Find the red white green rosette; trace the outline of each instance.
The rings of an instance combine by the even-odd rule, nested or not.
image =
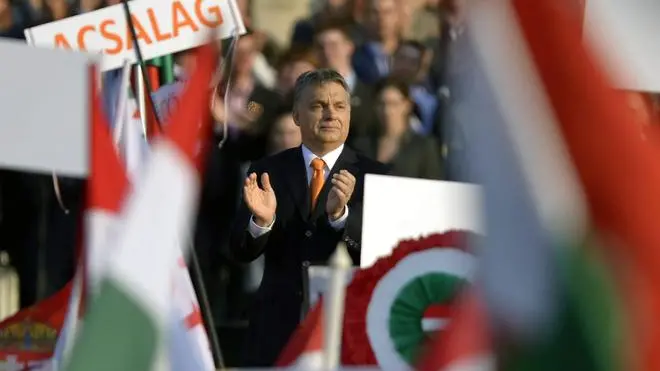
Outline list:
[[[466,250],[468,232],[452,231],[442,234],[436,234],[416,240],[406,240],[399,243],[390,256],[379,259],[372,267],[357,272],[347,289],[342,356],[342,363],[348,365],[380,365],[389,369],[405,370],[412,369],[417,357],[431,337],[443,329],[449,319],[451,305],[461,289],[472,280],[475,270],[475,257]]]

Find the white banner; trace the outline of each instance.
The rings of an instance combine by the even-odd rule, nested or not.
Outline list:
[[[246,32],[235,0],[190,0],[150,1],[142,0],[129,3],[136,34],[142,53],[142,57],[146,60],[196,47],[206,43],[211,32],[219,39],[229,37],[235,33],[242,34]],[[136,58],[132,37],[127,23],[122,4],[118,4],[106,8],[38,26],[24,30],[27,42],[33,46],[68,49],[103,54],[100,70],[105,71],[120,68],[126,60],[135,64]]]

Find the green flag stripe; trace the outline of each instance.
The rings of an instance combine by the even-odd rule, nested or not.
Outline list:
[[[621,345],[623,340],[622,311],[618,303],[619,296],[615,292],[612,274],[608,271],[607,267],[597,254],[598,250],[594,249],[590,250],[584,247],[577,249],[568,263],[568,276],[570,296],[575,299],[576,309],[580,316],[583,330],[587,341],[599,370],[608,371],[623,370],[623,363]]]
[[[99,295],[93,303],[94,310],[89,311],[79,337],[76,341],[71,354],[71,359],[66,371],[87,371],[91,370],[100,371],[139,371],[150,370],[155,360],[156,351],[158,346],[159,330],[153,317],[117,282],[107,280],[102,283]]]
[[[580,246],[564,248],[566,252],[562,261],[561,282],[564,292],[558,303],[561,309],[561,315],[557,318],[554,334],[537,343],[519,344],[515,347],[498,348],[500,370],[509,371],[551,371],[567,369],[586,371],[613,371],[622,370],[622,355],[623,333],[621,311],[618,305],[611,273],[595,253],[597,251]]]

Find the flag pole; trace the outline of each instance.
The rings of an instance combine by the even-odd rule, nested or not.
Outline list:
[[[123,9],[125,14],[127,23],[135,49],[137,61],[137,71],[141,72],[138,76],[142,75],[142,82],[146,87],[147,92],[146,96],[156,117],[155,119],[158,129],[162,131],[162,126],[157,114],[155,104],[152,95],[153,91],[150,80],[147,77],[148,75],[145,62],[142,56],[141,49],[138,41],[137,36],[127,0],[122,0]],[[141,111],[144,125],[146,125],[146,111]],[[139,94],[143,94],[144,89],[140,89]],[[145,109],[146,107],[146,99],[145,101]],[[140,83],[138,79],[138,85]]]
[[[193,281],[193,286],[198,294],[198,299],[200,307],[200,311],[205,325],[211,348],[212,354],[216,368],[224,370],[225,364],[216,330],[215,324],[208,299],[207,293],[201,274],[201,270],[197,256],[197,255],[194,249],[194,244],[191,240],[189,252],[192,273],[191,277]]]
[[[341,354],[341,341],[343,326],[344,304],[346,287],[345,283],[347,270],[351,267],[352,262],[347,250],[345,243],[340,242],[330,260],[331,272],[327,301],[325,301],[326,308],[324,341],[323,366],[323,371],[335,370],[340,366]]]
[[[149,80],[145,78],[142,70],[138,63],[135,67],[135,74],[137,95],[136,97],[138,105],[138,109],[140,114],[140,119],[145,137],[148,138],[147,110],[146,103],[146,96],[151,94],[147,94],[145,87],[145,82]]]
[[[122,74],[120,84],[119,98],[117,102],[117,107],[115,115],[114,130],[113,134],[115,146],[118,145],[124,128],[123,128],[125,119],[128,113],[127,110],[128,108],[126,104],[128,92],[128,88],[130,79],[130,73],[131,67],[130,62],[126,60],[122,69]],[[139,111],[142,112],[141,106]]]

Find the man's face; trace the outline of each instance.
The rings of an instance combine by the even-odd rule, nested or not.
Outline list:
[[[398,35],[400,26],[400,20],[397,5],[395,0],[371,0],[367,20],[370,30],[380,38],[391,37]]]
[[[340,30],[335,30],[331,29],[321,33],[317,36],[316,43],[317,51],[319,59],[324,67],[336,69],[350,64],[351,59],[353,52],[353,45]]]
[[[345,142],[348,135],[350,120],[350,96],[340,83],[329,82],[317,86],[310,85],[302,92],[300,100],[295,102],[294,117],[296,124],[300,127],[303,143],[309,146],[317,146],[330,144],[338,146]]]

